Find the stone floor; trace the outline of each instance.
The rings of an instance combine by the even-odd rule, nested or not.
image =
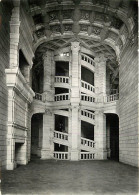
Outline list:
[[[35,195],[39,194],[51,195],[56,194],[63,195],[84,194],[82,195],[93,194],[111,194],[109,195],[118,194],[123,194],[128,195],[138,194],[138,170],[137,168],[113,161],[84,161],[74,162],[66,161],[44,160],[34,159],[26,166],[20,166],[13,171],[4,171],[2,174],[2,194],[31,194]]]

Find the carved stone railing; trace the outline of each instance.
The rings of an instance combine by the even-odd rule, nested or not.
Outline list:
[[[83,138],[81,136],[81,144],[85,146],[87,146],[93,148],[95,147],[95,142],[89,139]]]
[[[54,131],[54,137],[60,139],[64,140],[68,140],[68,134],[66,133],[61,132],[57,131]]]
[[[69,100],[69,93],[62,93],[64,94],[59,94],[55,95],[55,101],[60,101]]]
[[[95,153],[85,152],[81,152],[80,155],[80,160],[94,160],[95,158]]]
[[[55,82],[58,83],[69,83],[69,77],[63,76],[55,76]]]
[[[35,95],[34,99],[42,101],[46,100],[44,98],[44,95],[39,93],[36,93],[35,91]]]
[[[92,85],[82,80],[81,83],[81,87],[82,87],[90,91],[95,92],[95,87]]]
[[[95,102],[95,98],[89,95],[83,94],[81,94],[81,99],[82,101],[93,102],[91,103]]]
[[[113,102],[118,100],[119,98],[119,94],[112,94],[114,95],[109,95],[105,97],[104,96],[104,101],[105,103],[109,102]]]
[[[68,152],[53,152],[53,157],[60,160],[68,160]]]
[[[93,59],[88,56],[84,54],[81,54],[81,58],[84,62],[85,61],[93,66],[95,66],[95,63]]]
[[[91,119],[95,119],[95,114],[87,110],[81,110],[81,115],[87,117]]]

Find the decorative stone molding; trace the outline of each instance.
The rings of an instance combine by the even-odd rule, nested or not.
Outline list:
[[[33,100],[34,95],[35,97],[35,93],[33,91],[26,82],[25,78],[24,78],[19,69],[20,68],[16,68],[14,69],[7,69],[5,70],[6,76],[6,80],[7,86],[10,90],[10,87],[14,91],[20,96],[25,99],[28,103],[31,103]]]
[[[45,114],[51,116],[52,116],[52,111],[49,109],[45,109]]]

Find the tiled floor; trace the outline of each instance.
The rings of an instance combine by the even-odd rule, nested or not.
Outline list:
[[[35,159],[26,166],[20,166],[13,171],[4,171],[2,174],[2,194],[31,194],[35,195],[39,194],[41,195],[45,194],[46,195],[57,194],[61,195],[70,194],[68,195],[77,194],[81,194],[85,195],[90,194],[123,194],[128,195],[138,194],[138,172],[137,168],[122,164],[117,162],[111,161],[84,161],[74,162],[66,161],[44,160]]]

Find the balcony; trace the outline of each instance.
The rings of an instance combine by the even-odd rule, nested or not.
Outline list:
[[[119,100],[119,94],[112,94],[114,95],[109,95],[105,97],[104,98],[104,103],[114,102],[118,100]]]
[[[81,65],[85,66],[86,67],[90,70],[94,72],[95,72],[95,63],[93,59],[88,56],[84,54],[81,54]]]
[[[55,95],[55,98],[54,98],[56,102],[61,101],[69,100],[70,98],[70,97],[69,93],[62,93],[64,94],[59,94]]]
[[[69,88],[69,77],[63,76],[55,76],[55,80],[54,87],[60,87],[65,88]]]
[[[95,93],[95,87],[87,82],[82,80],[81,81],[81,88],[82,86],[81,90],[84,94],[85,93],[92,95]]]
[[[68,155],[69,157],[68,152],[53,152],[53,155],[54,159],[63,160],[68,160],[69,159]]]
[[[94,125],[95,123],[95,114],[90,111],[86,110],[81,110],[81,120],[82,120]]]
[[[34,99],[37,100],[44,102],[45,102],[46,99],[44,94],[36,93],[35,91],[35,94]]]

